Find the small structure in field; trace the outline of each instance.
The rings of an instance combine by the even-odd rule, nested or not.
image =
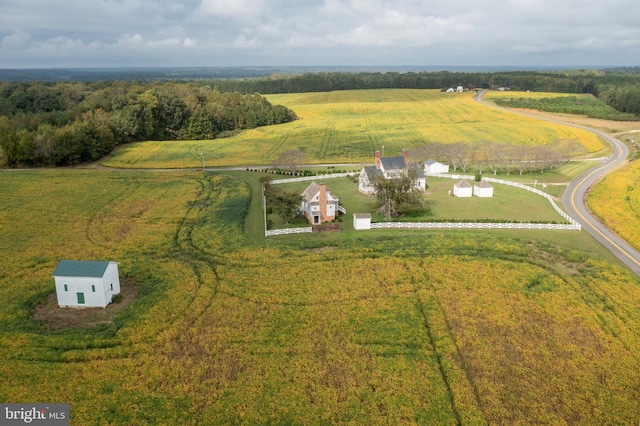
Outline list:
[[[354,213],[354,219],[353,225],[355,230],[366,230],[371,229],[371,213]]]
[[[306,219],[313,225],[315,225],[334,220],[341,208],[338,204],[339,198],[332,196],[325,183],[317,184],[314,180],[305,190],[302,194],[301,209]]]
[[[106,307],[111,301],[113,296],[120,293],[118,262],[106,261],[61,260],[52,274],[55,282],[58,303],[60,307],[72,307],[76,308],[91,307]]]
[[[441,163],[432,159],[430,159],[425,162],[424,167],[424,174],[436,174],[449,173],[449,165]]]
[[[484,180],[482,180],[474,184],[473,194],[478,197],[487,197],[485,198],[493,197],[493,193],[494,189],[492,185],[488,182]]]
[[[455,184],[454,185],[453,191],[453,195],[457,197],[471,197],[473,188],[472,187],[466,180],[461,180]]]

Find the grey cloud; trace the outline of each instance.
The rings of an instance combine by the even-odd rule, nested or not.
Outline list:
[[[633,65],[640,53],[640,30],[637,25],[640,10],[632,0],[611,0],[607,2],[592,0],[435,0],[429,2],[414,0],[310,0],[293,2],[286,0],[97,0],[89,2],[66,0],[4,0],[0,10],[0,67],[51,66],[254,65],[355,65],[360,64],[405,65],[468,64],[485,65],[497,60],[504,61],[499,65],[565,65],[570,60],[575,65]]]

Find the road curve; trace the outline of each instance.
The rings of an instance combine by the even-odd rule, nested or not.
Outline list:
[[[584,229],[636,274],[640,276],[640,253],[617,234],[602,224],[599,219],[590,212],[586,205],[586,195],[591,186],[625,162],[628,155],[628,149],[626,145],[611,135],[589,127],[554,119],[540,117],[522,112],[513,111],[495,106],[496,107],[517,114],[523,115],[528,117],[578,128],[591,132],[599,136],[612,146],[614,153],[605,159],[601,163],[585,172],[570,183],[565,190],[562,196],[562,202],[567,213],[579,222]],[[486,90],[475,96],[476,100],[486,106],[495,107],[483,102],[482,97]]]

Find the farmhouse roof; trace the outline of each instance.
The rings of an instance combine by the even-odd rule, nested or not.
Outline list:
[[[398,156],[394,157],[386,157],[380,159],[383,167],[386,171],[395,170],[404,170],[406,167],[406,162],[404,156]]]
[[[314,197],[320,192],[320,185],[313,181],[303,192],[302,196],[307,202],[311,202]],[[327,197],[327,201],[338,201],[338,199],[330,194],[328,187],[326,193]]]
[[[425,163],[425,165],[429,166],[434,164],[438,163],[437,161],[432,159],[428,159]]]
[[[304,199],[308,202],[310,202],[313,198],[320,190],[320,187],[314,180],[301,194]]]
[[[370,180],[371,180],[377,175],[382,174],[382,172],[374,166],[366,166],[368,167],[364,167],[364,170],[369,179]]]
[[[93,261],[71,260],[61,260],[51,276],[58,277],[90,277],[99,278],[103,276],[110,263],[109,261]]]
[[[465,180],[461,180],[454,185],[455,186],[459,188],[469,188],[472,186]]]

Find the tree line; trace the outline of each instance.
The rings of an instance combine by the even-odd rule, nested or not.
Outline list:
[[[231,135],[241,130],[293,121],[296,113],[283,106],[270,104],[263,96],[256,94],[244,94],[232,91],[222,92],[211,85],[205,84],[167,82],[146,84],[119,81],[91,83],[0,83],[0,166],[50,166],[69,165],[96,160],[109,153],[119,144],[147,140],[210,139]]]
[[[493,142],[459,142],[451,144],[435,143],[411,149],[410,155],[411,161],[417,163],[423,163],[430,158],[451,166],[453,172],[460,171],[465,174],[470,170],[481,174],[486,172],[495,175],[503,173],[507,175],[517,173],[521,175],[525,173],[542,172],[559,166],[570,161],[577,154],[582,150],[578,141],[566,139],[559,139],[544,145],[527,146],[523,145],[516,146],[505,143]]]
[[[640,115],[640,73],[627,70],[599,71],[589,70],[575,70],[562,72],[552,71],[471,72],[363,72],[355,73],[333,72],[306,73],[299,75],[273,75],[269,77],[243,80],[217,80],[216,85],[221,91],[237,91],[243,93],[261,93],[265,94],[286,93],[321,92],[337,90],[376,89],[393,88],[430,89],[445,89],[461,85],[468,89],[495,89],[501,87],[524,91],[574,93],[585,93],[592,94],[619,112]]]

